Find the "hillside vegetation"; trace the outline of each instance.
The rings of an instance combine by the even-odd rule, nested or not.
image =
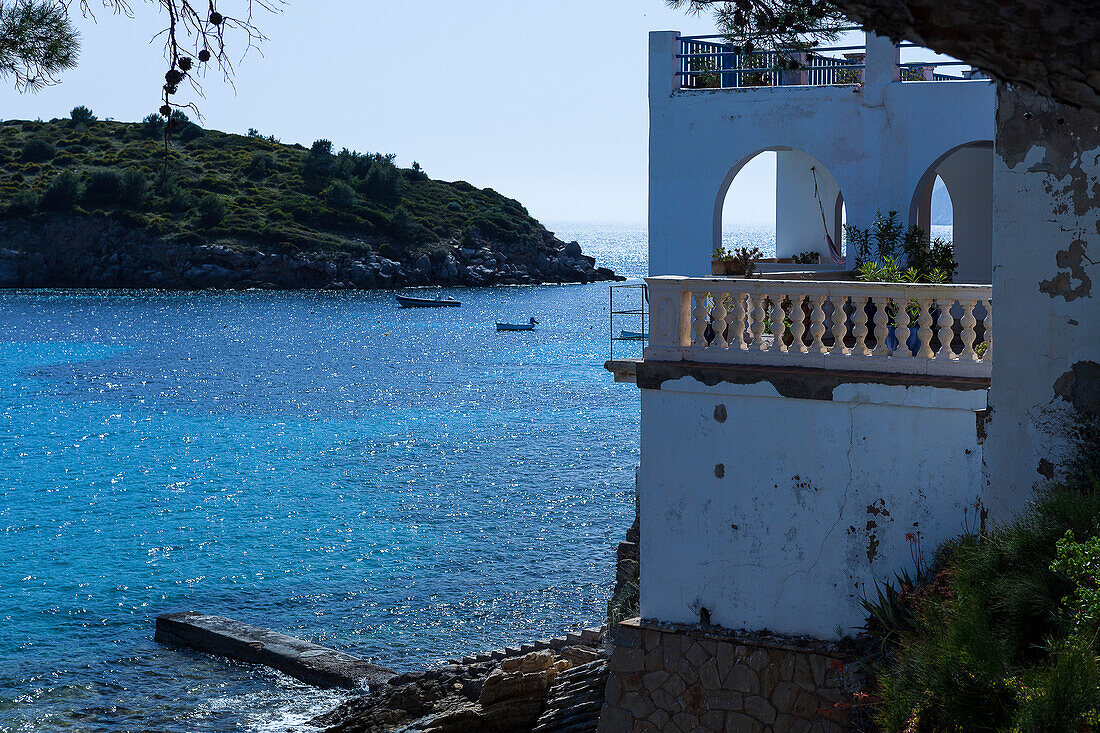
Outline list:
[[[328,140],[318,140],[309,148],[284,144],[253,131],[244,136],[203,129],[178,112],[173,114],[167,168],[164,151],[165,118],[152,114],[139,124],[97,120],[87,109],[77,108],[70,119],[0,122],[0,215],[4,220],[0,244],[10,252],[49,249],[52,245],[35,237],[36,230],[57,235],[57,226],[76,227],[77,249],[93,228],[98,242],[139,232],[147,245],[206,247],[209,253],[237,253],[236,261],[219,265],[243,267],[252,249],[310,261],[357,262],[378,274],[389,260],[390,282],[356,286],[418,284],[443,280],[471,284],[501,281],[585,281],[610,277],[609,271],[597,272],[592,261],[553,237],[518,202],[489,189],[479,189],[467,183],[432,180],[415,164],[406,170],[395,165],[393,156],[334,149]],[[104,253],[102,246],[85,248],[91,256]],[[147,271],[149,263],[143,260],[133,265]],[[134,255],[133,241],[124,248]]]

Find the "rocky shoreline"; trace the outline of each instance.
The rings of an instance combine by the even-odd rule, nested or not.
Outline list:
[[[146,231],[125,226],[107,217],[75,217],[0,223],[0,288],[46,288],[269,289],[381,289],[431,285],[478,286],[511,284],[584,283],[622,279],[609,269],[596,266],[595,259],[583,254],[577,242],[564,243],[545,230],[538,240],[516,245],[485,239],[445,242],[410,262],[388,257],[378,251],[387,247],[365,244],[360,251],[332,250],[311,251],[238,242],[168,241]]]
[[[330,733],[388,733],[422,731],[426,733],[590,733],[596,732],[608,675],[608,655],[604,636],[585,637],[567,645],[524,653],[521,649],[506,657],[458,662],[424,672],[401,675],[311,721],[311,725]]]

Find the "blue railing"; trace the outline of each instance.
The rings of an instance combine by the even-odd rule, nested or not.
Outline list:
[[[775,86],[853,84],[862,82],[865,49],[863,45],[821,47],[810,50],[799,49],[762,51],[746,53],[720,35],[680,37],[680,51],[677,55],[681,87],[691,89]],[[830,54],[843,53],[842,58]]]
[[[746,53],[721,35],[681,36],[679,52],[676,56],[681,87],[688,89],[720,89],[768,86],[821,86],[863,83],[866,51],[865,45],[826,46],[803,49],[775,50]],[[898,63],[901,81],[958,81],[977,77],[967,63],[953,60]],[[942,67],[968,67],[960,76],[937,72]],[[911,43],[900,43],[898,49],[921,48]],[[851,31],[859,29],[847,28],[840,31]]]

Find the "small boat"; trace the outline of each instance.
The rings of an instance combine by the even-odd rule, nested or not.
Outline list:
[[[496,322],[496,331],[531,331],[535,330],[535,326],[540,322],[534,318],[530,318],[528,323],[524,324],[516,324]]]
[[[426,307],[457,307],[461,305],[461,302],[452,298],[444,299],[439,295],[434,298],[420,298],[396,295],[395,297],[397,301],[402,308]]]
[[[622,330],[619,335],[620,340],[646,340],[650,337],[648,333],[630,331],[626,330]]]

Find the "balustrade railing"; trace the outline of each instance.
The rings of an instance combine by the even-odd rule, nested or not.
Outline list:
[[[814,367],[823,369],[989,377],[993,351],[991,285],[869,283],[857,281],[806,281],[662,276],[647,279],[650,296],[650,339],[643,358],[648,361],[678,361]]]

